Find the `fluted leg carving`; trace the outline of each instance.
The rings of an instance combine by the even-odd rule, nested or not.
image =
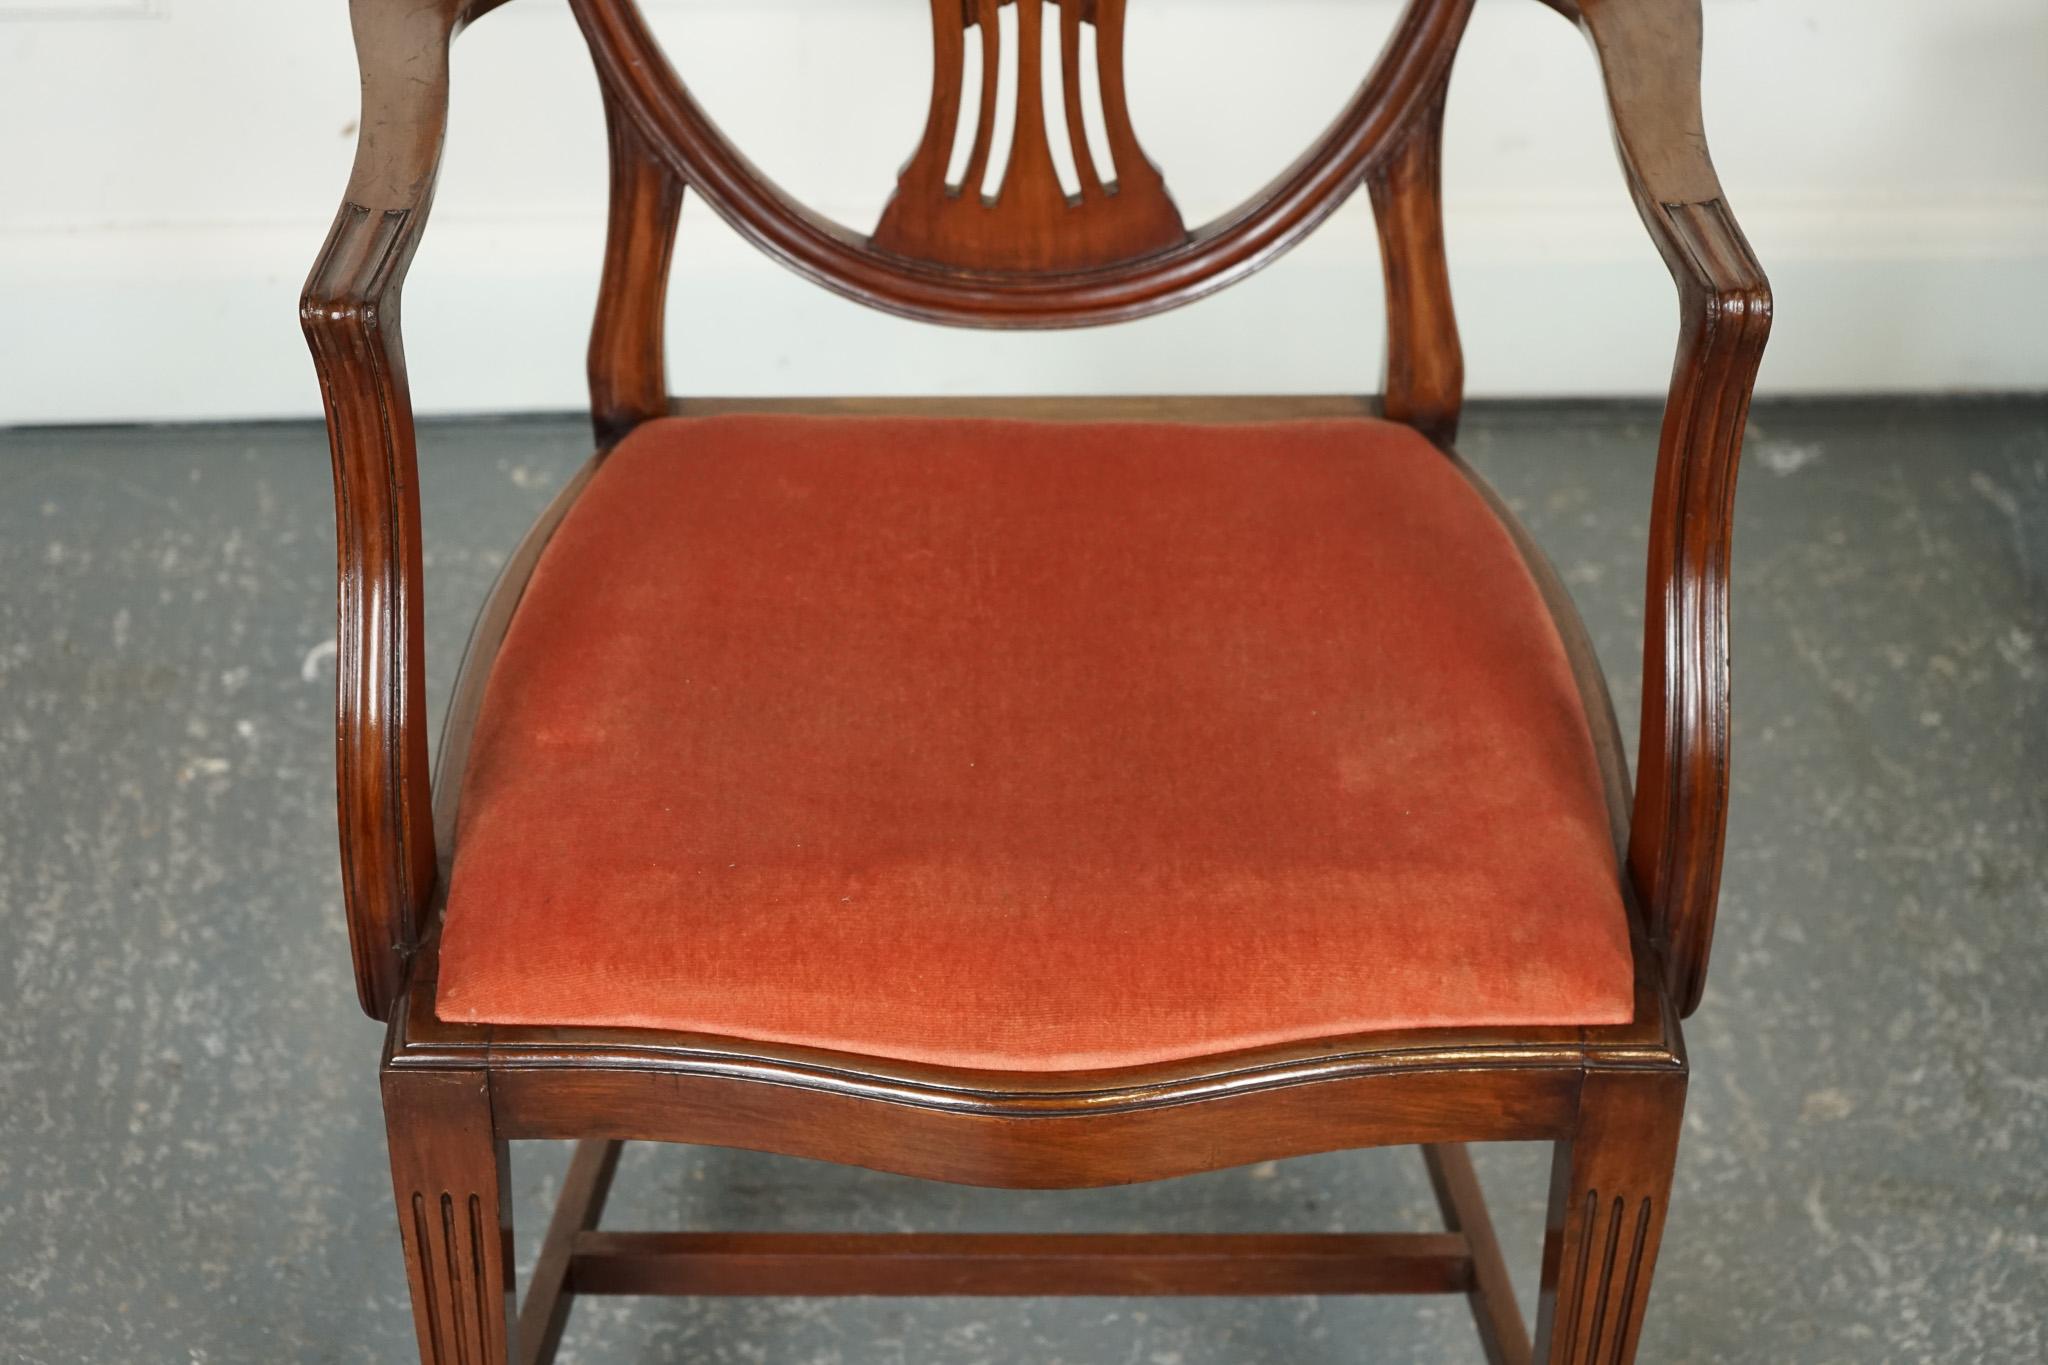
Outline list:
[[[509,1365],[514,1337],[512,1231],[506,1145],[493,1135],[486,1079],[481,1072],[400,1072],[385,1074],[384,1098],[397,1208],[422,1365]]]
[[[1579,1133],[1558,1147],[1554,1165],[1539,1308],[1536,1359],[1549,1365],[1630,1365],[1635,1355],[1664,1223],[1683,1110],[1685,1079],[1681,1072],[1593,1072],[1585,1079]]]

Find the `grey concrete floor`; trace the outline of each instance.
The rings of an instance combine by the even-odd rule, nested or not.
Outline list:
[[[0,432],[0,1157],[0,1359],[37,1362],[406,1361],[412,1348],[372,1075],[380,1031],[355,1013],[346,965],[331,802],[332,538],[325,443],[313,425]],[[2048,1345],[2048,892],[2042,838],[2048,803],[2048,401],[1785,403],[1759,408],[1742,494],[1736,559],[1737,781],[1719,939],[1707,1004],[1689,1028],[1696,1077],[1670,1231],[1647,1326],[1646,1361],[2040,1361]],[[1459,1301],[599,1301],[578,1307],[562,1359],[575,1362],[1110,1362],[1161,1365],[1476,1360],[1475,1338]],[[1314,1158],[1113,1193],[976,1192],[709,1148],[629,1150],[609,1227],[1322,1229],[1431,1226],[1432,1204],[1412,1152]],[[1647,406],[1482,406],[1469,419],[1468,452],[1510,495],[1561,564],[1633,716],[1642,547],[1656,416]],[[588,448],[579,422],[432,423],[423,431],[431,684],[445,690],[470,616],[519,530]],[[1526,1297],[1532,1293],[1546,1154],[1507,1146],[1480,1155]],[[540,1144],[514,1152],[525,1257],[566,1155]]]

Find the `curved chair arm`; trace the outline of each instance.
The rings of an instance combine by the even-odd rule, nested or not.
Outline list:
[[[424,694],[419,517],[413,420],[399,325],[400,290],[432,198],[447,114],[449,42],[464,24],[503,0],[352,0],[351,13],[362,83],[361,132],[344,200],[301,296],[301,321],[322,383],[336,487],[338,553],[337,766],[344,899],[359,997],[369,1015],[385,1019],[398,993],[436,876]]]
[[[1696,1008],[1703,989],[1717,900],[1729,790],[1728,580],[1735,476],[1755,377],[1771,324],[1772,302],[1768,282],[1728,207],[1709,157],[1700,100],[1701,19],[1700,0],[1544,0],[1577,21],[1597,53],[1605,81],[1620,159],[1637,207],[1678,285],[1682,329],[1660,439],[1650,536],[1641,727],[1629,859],[1632,880],[1663,950],[1672,998],[1682,1015]]]

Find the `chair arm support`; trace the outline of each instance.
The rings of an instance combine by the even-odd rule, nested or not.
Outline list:
[[[1701,20],[1699,0],[1545,0],[1576,18],[1601,61],[1620,160],[1633,198],[1677,284],[1682,326],[1660,438],[1650,534],[1641,722],[1629,873],[1663,951],[1673,1001],[1683,1015],[1697,1007],[1703,990],[1719,886],[1729,792],[1730,714],[1728,623],[1729,562],[1736,474],[1752,390],[1772,319],[1769,284],[1724,199],[1706,147],[1700,96]]]
[[[361,132],[343,203],[301,295],[300,318],[322,385],[335,480],[338,548],[337,771],[344,901],[360,1002],[371,1017],[386,1018],[398,994],[436,876],[425,708],[415,433],[399,324],[400,291],[431,202],[447,115],[449,43],[464,23],[503,0],[352,0],[351,14],[362,84]]]

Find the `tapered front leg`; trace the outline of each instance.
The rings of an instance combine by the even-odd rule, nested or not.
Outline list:
[[[1570,1141],[1557,1144],[1544,1256],[1535,1359],[1551,1365],[1630,1365],[1634,1360],[1665,1217],[1683,1111],[1686,1078],[1681,1071],[1589,1072],[1583,1087],[1579,1130]]]
[[[513,1337],[514,1278],[507,1144],[495,1138],[484,1072],[386,1071],[383,1092],[397,1209],[423,1365],[509,1365]]]

